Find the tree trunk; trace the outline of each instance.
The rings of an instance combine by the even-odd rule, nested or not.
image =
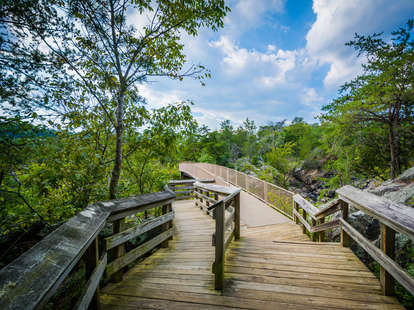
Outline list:
[[[394,130],[396,130],[394,122],[389,123],[389,143],[391,159],[390,164],[390,168],[391,178],[393,179],[398,176],[401,172],[400,155],[400,147],[399,134]]]
[[[115,199],[117,194],[119,178],[120,178],[122,163],[122,153],[123,125],[124,103],[124,92],[121,88],[118,100],[118,105],[116,115],[116,140],[115,161],[114,166],[112,172],[109,191],[109,199]]]

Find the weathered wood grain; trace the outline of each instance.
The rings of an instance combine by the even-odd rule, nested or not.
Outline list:
[[[295,194],[293,197],[293,199],[300,207],[301,208],[307,212],[307,214],[316,220],[315,214],[318,212],[318,209],[305,199],[301,196],[299,194]]]
[[[131,263],[141,256],[150,251],[161,243],[165,240],[173,236],[173,229],[169,229],[169,230],[162,233],[134,249],[128,252],[107,265],[106,274],[109,276]]]
[[[105,237],[106,247],[107,250],[111,249],[123,243],[144,233],[173,219],[174,217],[174,212],[170,212],[164,215],[163,215],[141,224],[130,228],[106,238]]]
[[[367,310],[403,309],[394,298],[381,295],[381,287],[379,281],[357,258],[349,248],[344,248],[338,243],[320,243],[310,242],[309,238],[301,233],[301,228],[292,223],[265,226],[252,228],[242,227],[242,238],[238,241],[232,241],[225,255],[224,289],[220,292],[214,290],[214,276],[211,272],[211,264],[215,258],[214,249],[211,245],[211,233],[215,230],[212,219],[198,209],[190,202],[181,202],[176,205],[176,228],[178,232],[169,249],[160,249],[129,271],[123,283],[110,285],[104,289],[103,298],[104,310],[113,309],[127,309],[133,298],[146,298],[153,301],[148,308],[168,308],[175,309],[175,304],[170,307],[168,302],[180,302],[179,309],[203,309],[210,306],[226,308],[231,307],[243,309],[300,309],[339,310],[352,309]],[[141,302],[136,304],[136,308],[144,308],[148,305]],[[193,218],[197,219],[194,224]]]
[[[112,221],[117,220],[136,213],[145,211],[155,207],[171,203],[173,202],[176,196],[175,194],[168,191],[163,192],[151,193],[133,197],[105,202],[108,209],[111,214],[107,221]]]
[[[223,290],[224,272],[224,260],[225,250],[224,245],[225,239],[224,241],[225,230],[224,226],[225,214],[224,203],[222,200],[215,209],[216,213],[215,214],[216,218],[215,220],[216,224],[215,231],[215,259],[214,264],[215,284],[214,286],[216,290]]]
[[[33,247],[0,271],[0,309],[32,309],[43,306],[54,293],[58,287],[76,264],[104,226],[110,212],[109,208],[105,207],[103,203],[91,205],[82,211],[76,216],[70,219],[56,230],[47,236]]]
[[[401,233],[405,234],[413,240],[414,240],[414,208],[395,203],[387,199],[358,189],[348,185],[341,188],[336,191],[340,199],[348,202],[393,229]]]
[[[346,231],[349,236],[354,240],[376,261],[391,275],[403,286],[412,294],[414,295],[414,278],[405,271],[391,258],[384,253],[374,245],[361,234],[347,222],[343,219],[340,219],[342,228]]]
[[[95,293],[95,292],[99,287],[99,283],[104,273],[106,267],[107,261],[107,254],[105,253],[103,257],[98,263],[96,267],[88,281],[86,285],[86,291],[82,297],[80,299],[74,308],[78,310],[87,310]]]
[[[326,204],[319,207],[317,212],[314,214],[317,220],[318,219],[322,219],[330,215],[339,211],[340,211],[340,206],[339,199],[334,199],[332,200]]]
[[[395,231],[388,227],[384,224],[381,224],[381,249],[383,253],[384,253],[389,257],[394,260],[395,258]],[[395,295],[394,283],[394,279],[391,274],[389,274],[385,268],[381,266],[380,269],[380,280],[382,287],[383,294],[387,296],[391,296]]]
[[[300,221],[301,224],[302,222],[303,227],[309,231],[311,231],[311,229],[312,229],[310,225],[302,216],[299,212],[294,209],[293,212],[294,216],[295,214],[296,220]]]

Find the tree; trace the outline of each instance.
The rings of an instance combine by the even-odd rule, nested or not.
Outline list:
[[[413,21],[409,20],[406,26],[392,33],[392,38],[389,42],[381,38],[382,33],[365,36],[356,34],[354,40],[347,43],[348,46],[354,47],[358,54],[366,56],[366,62],[363,66],[364,73],[350,82],[343,85],[340,91],[341,96],[323,108],[327,113],[321,118],[341,123],[352,122],[354,127],[360,126],[367,127],[384,127],[387,131],[387,137],[382,137],[388,140],[390,174],[393,179],[401,172],[402,165],[406,166],[412,156],[414,128],[414,92],[413,88],[414,78],[414,41],[412,37]]]
[[[13,25],[37,38],[49,52],[61,65],[61,70],[74,79],[80,94],[76,102],[72,101],[65,107],[77,113],[82,109],[103,111],[106,119],[111,123],[115,132],[115,148],[114,163],[109,188],[109,195],[111,199],[116,197],[118,184],[121,173],[123,148],[125,113],[135,113],[136,118],[145,117],[145,108],[138,92],[137,85],[146,81],[151,77],[167,77],[181,80],[188,75],[202,81],[211,74],[201,65],[192,65],[184,69],[186,61],[180,37],[184,32],[195,37],[200,27],[209,27],[215,30],[223,26],[223,19],[229,9],[222,0],[201,0],[197,1],[183,0],[166,1],[94,0],[68,0],[66,1],[47,1],[52,8],[47,11],[46,17],[51,19],[47,24],[37,24],[37,14],[23,10],[17,12]],[[133,26],[129,14],[137,11],[144,24],[139,30]],[[49,26],[56,29],[46,32]],[[68,25],[73,28],[68,32]],[[141,109],[136,109],[137,104]],[[81,105],[85,102],[86,107]]]

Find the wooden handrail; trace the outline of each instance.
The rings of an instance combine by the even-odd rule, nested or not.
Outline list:
[[[414,241],[414,209],[407,206],[395,203],[389,200],[347,185],[337,190],[336,192],[339,198],[335,199],[318,209],[299,195],[294,195],[294,217],[297,224],[301,223],[303,227],[303,232],[311,232],[314,242],[317,238],[317,234],[339,225],[341,229],[341,244],[345,247],[349,247],[351,239],[364,249],[374,260],[380,264],[380,277],[382,288],[384,295],[394,295],[394,278],[412,294],[414,294],[414,278],[404,270],[394,261],[395,251],[395,231],[406,235]],[[381,226],[381,249],[377,248],[367,239],[347,222],[349,205],[351,205],[378,220]],[[328,222],[324,222],[326,217],[337,212],[341,212],[341,218],[337,219],[332,219]],[[308,222],[308,216],[311,220],[311,223]],[[320,242],[323,238],[319,237]]]
[[[389,200],[371,193],[365,192],[349,185],[341,188],[336,191],[339,197],[339,199],[361,210],[385,224],[389,227],[401,233],[405,234],[414,240],[414,208],[408,207],[404,205],[395,203]]]
[[[166,191],[127,198],[96,203],[89,206],[48,235],[34,246],[4,268],[0,270],[0,309],[38,309],[43,307],[53,295],[62,282],[86,252],[88,264],[86,268],[91,270],[87,289],[78,304],[79,308],[85,309],[91,301],[97,307],[97,293],[99,289],[99,282],[103,274],[103,270],[107,269],[113,262],[107,264],[106,251],[99,256],[98,245],[98,234],[104,227],[106,223],[120,221],[127,216],[159,206],[170,206],[175,197],[174,193],[170,191]],[[169,220],[156,222],[161,225],[169,224],[168,228],[161,234],[149,241],[150,242],[158,237],[147,249],[152,249],[172,236],[171,222],[172,216],[164,217]],[[127,230],[122,238],[118,235],[109,243],[111,248],[122,247],[124,242],[138,235]],[[127,253],[129,260],[138,258],[140,253],[136,251],[139,247],[131,251],[135,251],[135,255]],[[122,267],[126,264],[120,263],[123,255],[117,255],[118,265]],[[113,265],[112,272],[120,270]],[[165,214],[172,211],[167,208]]]
[[[293,214],[292,205],[292,198],[294,193],[276,185],[230,168],[208,163],[202,163],[184,162],[179,164],[180,170],[194,177],[198,175],[216,177],[216,183],[224,183],[220,180],[241,188],[284,215],[291,219]],[[254,183],[257,186],[253,186]]]
[[[194,194],[194,183],[198,182],[201,183],[213,183],[216,181],[213,179],[186,179],[182,180],[173,180],[169,181],[168,185],[169,189],[176,193],[176,200],[180,200],[189,199],[193,198]]]
[[[212,245],[215,246],[215,260],[212,267],[213,272],[215,275],[215,290],[223,290],[225,252],[233,238],[237,241],[240,237],[240,196],[241,188],[227,187],[211,184],[204,184],[197,182],[194,183],[196,198],[195,205],[204,210],[215,219],[215,231],[212,236]],[[223,197],[219,200],[219,196]]]

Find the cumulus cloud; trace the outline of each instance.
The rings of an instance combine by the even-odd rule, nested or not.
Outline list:
[[[189,63],[202,63],[212,71],[212,79],[206,81],[207,87],[201,87],[197,81],[186,79],[182,82],[164,80],[140,87],[141,95],[147,98],[151,106],[158,107],[170,103],[189,99],[195,102],[193,109],[195,118],[201,123],[216,129],[222,120],[229,119],[236,124],[240,124],[247,116],[260,124],[301,116],[308,121],[315,121],[314,116],[320,113],[320,107],[336,94],[337,86],[352,78],[361,71],[361,59],[356,59],[354,51],[343,44],[352,39],[355,32],[366,34],[383,31],[388,33],[404,23],[414,14],[414,1],[406,0],[314,0],[313,9],[316,19],[310,20],[306,38],[297,36],[297,29],[290,29],[289,19],[295,17],[284,18],[290,13],[286,11],[285,1],[277,0],[229,0],[232,11],[226,18],[224,29],[217,32],[202,29],[196,38],[186,35],[181,36]],[[283,40],[274,39],[271,35],[272,31],[282,34],[288,31],[290,43],[288,49]],[[283,26],[277,23],[278,17],[284,15]],[[137,16],[136,25],[138,26],[145,21]]]
[[[325,87],[336,87],[346,81],[353,78],[360,72],[362,59],[356,59],[355,54],[350,47],[343,45],[353,38],[354,33],[365,34],[369,34],[376,32],[384,31],[388,32],[408,20],[411,16],[414,9],[414,1],[400,0],[366,0],[362,1],[358,0],[314,0],[313,5],[313,10],[316,15],[316,19],[306,37],[307,42],[306,48],[310,56],[316,59],[322,64],[327,64],[331,67],[324,80]]]
[[[248,50],[248,49],[239,47],[226,36],[221,36],[219,40],[211,42],[210,46],[218,49],[222,52],[223,56],[221,63],[224,73],[231,77],[239,77],[254,72],[250,78],[265,87],[272,88],[278,85],[286,83],[286,76],[289,71],[294,69],[297,63],[303,55],[303,51],[276,49],[275,45],[269,45],[266,52],[261,52],[255,49]]]
[[[232,10],[230,14],[226,16],[224,20],[225,26],[224,33],[234,38],[238,37],[243,34],[247,30],[253,28],[258,28],[265,23],[267,14],[281,14],[285,12],[285,4],[286,0],[241,0],[233,1],[235,0],[229,2]]]

